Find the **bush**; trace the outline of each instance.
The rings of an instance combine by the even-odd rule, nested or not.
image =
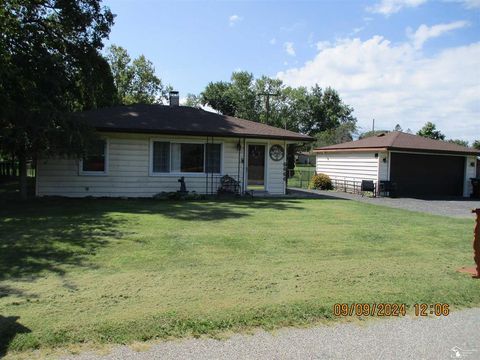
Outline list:
[[[309,186],[310,189],[325,190],[329,190],[333,189],[332,182],[329,176],[325,174],[321,173],[312,176]]]

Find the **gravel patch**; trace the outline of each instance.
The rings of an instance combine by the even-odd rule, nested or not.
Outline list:
[[[474,214],[470,213],[472,208],[480,208],[480,200],[465,198],[442,199],[436,200],[427,200],[411,198],[397,198],[379,197],[375,198],[354,194],[350,194],[342,192],[330,191],[299,189],[290,189],[292,196],[319,198],[330,198],[359,201],[376,205],[380,205],[389,207],[421,212],[437,215],[461,218],[474,218]]]
[[[62,358],[74,360],[105,360],[109,359],[132,360],[155,359],[307,359],[446,359],[456,358],[454,348],[460,355],[460,359],[480,359],[480,307],[451,313],[448,317],[416,318],[412,317],[394,318],[369,322],[360,325],[351,323],[302,329],[288,328],[271,333],[260,331],[253,335],[235,335],[227,340],[201,339],[193,339],[164,342],[154,345],[144,352],[137,352],[126,346],[116,347],[108,356],[100,356],[90,353]]]

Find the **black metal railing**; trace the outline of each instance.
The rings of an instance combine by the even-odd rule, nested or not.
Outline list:
[[[205,194],[210,195],[226,195],[230,194],[233,195],[237,195],[241,194],[241,183],[238,178],[238,176],[226,174],[225,175],[215,174],[207,174],[205,180]]]
[[[20,167],[18,162],[14,161],[0,161],[0,177],[3,178],[16,178],[20,176]],[[27,176],[30,177],[35,177],[35,168],[33,164],[33,162],[27,162]]]
[[[352,179],[331,179],[333,188],[338,191],[342,191],[347,193],[358,194],[364,194],[365,190],[362,186],[362,180]],[[373,191],[369,191],[375,196],[377,195],[377,186],[376,182],[373,182]]]
[[[287,169],[287,187],[302,188],[308,188],[311,179],[313,175],[315,175],[315,167],[297,167],[294,169]]]

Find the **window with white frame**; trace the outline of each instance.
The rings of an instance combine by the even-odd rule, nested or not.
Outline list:
[[[152,148],[152,173],[221,173],[221,144],[187,143],[179,143],[159,141],[153,141]]]
[[[81,161],[80,166],[81,173],[86,174],[105,174],[107,171],[107,141],[104,139],[100,139],[93,142],[89,147],[86,154]]]

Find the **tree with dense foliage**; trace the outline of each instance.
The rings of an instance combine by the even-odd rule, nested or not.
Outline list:
[[[321,132],[316,135],[316,142],[314,143],[314,147],[320,147],[338,144],[351,141],[353,140],[353,135],[356,131],[355,123],[349,122],[348,123],[342,124],[334,128]]]
[[[476,140],[472,143],[472,147],[476,149],[480,150],[480,140]]]
[[[234,101],[230,93],[231,84],[226,82],[210,82],[200,96],[203,105],[207,105],[225,115],[231,116],[235,116],[235,106]]]
[[[396,124],[393,130],[395,131],[402,132],[403,130],[400,124]]]
[[[303,150],[307,150],[313,146],[324,146],[352,140],[356,129],[356,119],[353,115],[353,108],[344,103],[337,92],[331,88],[323,89],[316,85],[310,89],[303,87],[295,88],[283,85],[282,80],[270,78],[264,75],[256,80],[250,72],[233,72],[230,82],[210,82],[200,96],[202,103],[209,106],[223,114],[243,118],[302,133],[317,137],[317,143],[303,146]],[[289,169],[294,167],[294,155],[300,147],[295,145],[287,146],[287,161]]]
[[[142,55],[132,61],[132,60],[126,49],[120,46],[113,45],[108,48],[107,58],[112,70],[114,81],[118,91],[118,102],[127,105],[137,103],[151,104],[156,103],[160,103],[167,98],[169,87],[164,86],[160,78],[155,73],[155,69],[152,62]]]
[[[202,105],[200,97],[194,94],[188,92],[184,105],[185,106],[196,108],[201,108],[201,104]]]
[[[351,107],[343,103],[338,93],[332,88],[323,89],[316,85],[310,89],[304,87],[294,88],[285,86],[280,79],[273,79],[265,76],[255,79],[251,73],[243,71],[233,73],[230,82],[210,82],[200,96],[203,104],[209,106],[225,115],[235,116],[272,125],[294,131],[298,131],[314,136],[319,133],[347,124],[346,129],[354,129],[356,121]]]
[[[427,138],[429,138],[437,140],[443,140],[445,139],[445,135],[441,133],[441,131],[436,129],[436,125],[435,124],[431,122],[427,122],[417,133],[417,135]]]
[[[99,0],[79,0],[75,1],[53,0],[3,0],[0,12],[0,27],[2,31],[0,39],[0,127],[3,131],[0,135],[0,152],[15,158],[20,163],[20,190],[22,197],[26,198],[26,164],[28,159],[34,159],[43,154],[60,154],[83,153],[88,142],[88,129],[72,119],[69,113],[78,110],[83,110],[111,104],[116,96],[109,67],[99,52],[103,45],[102,41],[108,36],[114,17],[108,8],[102,7]]]

